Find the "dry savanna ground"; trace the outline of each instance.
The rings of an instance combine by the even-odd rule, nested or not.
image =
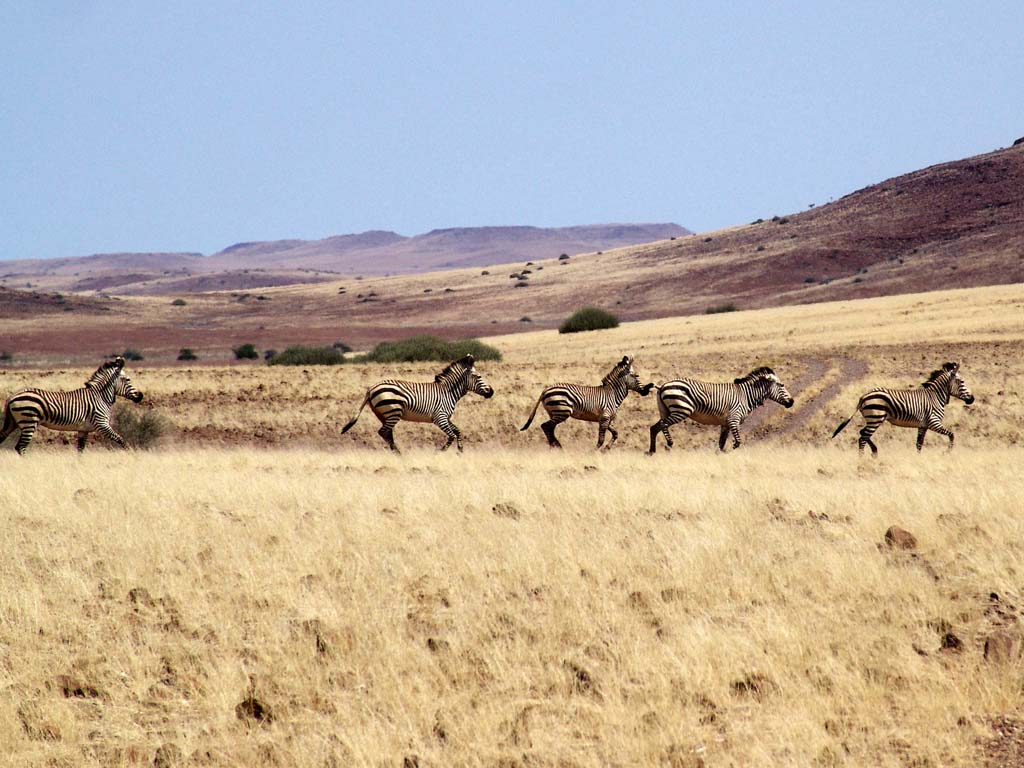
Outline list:
[[[506,359],[478,366],[499,392],[489,402],[469,396],[455,414],[468,439],[465,455],[437,454],[442,435],[426,425],[400,425],[401,457],[383,451],[368,411],[349,435],[338,434],[368,386],[386,374],[428,379],[435,366],[131,368],[146,403],[176,425],[157,451],[120,452],[97,445],[81,456],[58,440],[40,440],[25,458],[0,453],[0,648],[0,744],[15,765],[548,766],[970,766],[1021,762],[1024,531],[1020,520],[1024,371],[1024,286],[1008,286],[627,324],[616,330],[565,337],[547,331],[492,339]],[[595,453],[593,425],[564,426],[565,452],[549,452],[537,427],[518,432],[543,384],[561,380],[597,381],[618,357],[630,352],[646,380],[691,375],[728,379],[762,363],[774,366],[798,399],[791,411],[767,405],[740,451],[717,454],[715,429],[679,424],[675,451],[644,457],[654,400],[632,397],[620,415],[621,442],[612,452]],[[950,454],[936,435],[917,456],[913,431],[882,427],[878,461],[856,455],[856,422],[834,442],[827,437],[870,384],[912,385],[947,358],[961,359],[977,402],[948,409],[958,448]],[[89,371],[15,370],[0,375],[4,394],[25,384],[74,387]],[[915,534],[916,549],[892,548],[882,538],[892,524]]]

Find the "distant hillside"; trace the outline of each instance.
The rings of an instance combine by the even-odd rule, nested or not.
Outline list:
[[[237,243],[208,257],[192,253],[140,253],[100,254],[87,257],[0,262],[0,285],[71,291],[115,291],[121,294],[156,294],[185,291],[228,290],[323,281],[333,274],[397,274],[552,257],[622,247],[690,233],[676,224],[611,224],[553,228],[521,226],[442,229],[409,238],[389,231],[372,231],[311,240],[296,239]]]

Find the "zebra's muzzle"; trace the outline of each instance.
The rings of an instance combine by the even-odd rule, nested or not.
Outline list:
[[[971,395],[964,399],[965,406],[966,405],[970,405],[974,403],[975,399],[973,395]]]
[[[129,397],[133,402],[138,403],[142,402],[144,395],[140,392],[138,392],[133,395],[129,396]]]
[[[791,408],[794,404],[795,400],[791,398],[789,400],[783,403],[784,407],[787,409]]]
[[[486,399],[490,399],[494,394],[494,390],[491,388],[487,389],[482,392],[482,396]]]

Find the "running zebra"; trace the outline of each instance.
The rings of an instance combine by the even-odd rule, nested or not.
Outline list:
[[[858,410],[862,413],[866,422],[860,433],[858,448],[862,452],[865,445],[869,446],[873,455],[877,455],[877,448],[871,438],[875,431],[887,420],[896,426],[918,428],[916,450],[922,450],[926,433],[929,429],[949,438],[949,450],[954,446],[954,433],[943,426],[944,409],[952,397],[960,398],[967,405],[974,403],[974,397],[959,372],[961,365],[957,362],[945,362],[941,368],[932,372],[920,388],[912,389],[879,388],[872,390],[860,398],[857,408],[852,416],[841,423],[832,434],[833,439],[847,426]]]
[[[52,391],[37,389],[26,389],[15,394],[6,402],[0,436],[0,444],[16,429],[21,429],[15,448],[19,455],[23,455],[32,440],[38,424],[54,430],[78,432],[77,449],[84,450],[89,433],[97,431],[122,447],[127,447],[125,441],[110,425],[111,411],[117,396],[122,396],[138,404],[144,397],[133,385],[123,369],[125,361],[122,356],[99,367],[82,388],[69,391]]]
[[[688,417],[699,424],[720,426],[719,449],[724,452],[727,438],[732,434],[734,450],[741,445],[739,427],[749,414],[768,399],[790,409],[795,401],[785,386],[770,367],[759,367],[742,377],[734,379],[734,383],[711,383],[690,379],[683,379],[666,382],[658,388],[658,403],[661,419],[650,427],[650,455],[655,454],[657,433],[661,431],[665,438],[667,451],[674,445],[668,428]]]
[[[447,435],[447,441],[441,450],[447,450],[455,440],[459,453],[463,451],[461,432],[450,420],[457,403],[467,392],[473,392],[487,399],[493,396],[494,390],[475,369],[473,355],[468,355],[450,364],[429,383],[386,380],[372,387],[367,393],[355,417],[344,426],[341,433],[346,433],[353,427],[367,403],[382,424],[378,433],[392,451],[399,453],[393,435],[394,426],[402,419],[418,422],[432,422]]]
[[[631,390],[646,396],[654,384],[640,385],[637,373],[632,367],[633,357],[624,356],[603,379],[601,386],[593,386],[561,383],[553,385],[543,390],[528,419],[520,431],[528,430],[541,403],[550,417],[541,426],[551,448],[563,447],[555,435],[555,427],[571,417],[585,421],[598,422],[599,426],[597,448],[601,448],[604,442],[606,431],[611,433],[611,440],[608,445],[609,450],[617,439],[618,433],[612,426],[617,410]]]

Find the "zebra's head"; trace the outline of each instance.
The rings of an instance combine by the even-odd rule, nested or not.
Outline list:
[[[949,392],[951,397],[955,397],[962,400],[965,404],[969,405],[973,403],[975,399],[972,393],[968,387],[960,372],[960,362],[944,363],[943,370],[953,371],[949,384]]]
[[[619,361],[608,375],[603,380],[603,384],[614,384],[618,382],[625,386],[626,391],[634,391],[644,396],[648,394],[654,383],[641,386],[638,374],[633,366],[633,357],[626,355]]]
[[[491,398],[494,394],[493,388],[487,383],[479,372],[475,369],[475,361],[473,355],[469,354],[463,358],[451,364],[448,369],[458,366],[463,369],[467,378],[467,384],[466,391],[475,393],[487,399]],[[442,374],[435,378],[439,379]]]
[[[765,399],[769,399],[787,408],[791,408],[794,403],[794,399],[779,377],[771,368],[764,366],[754,370],[745,376],[734,380],[736,384],[759,384]]]
[[[114,391],[117,396],[127,398],[133,402],[138,403],[142,401],[144,396],[141,392],[136,389],[127,373],[122,369],[117,377],[114,381]]]

